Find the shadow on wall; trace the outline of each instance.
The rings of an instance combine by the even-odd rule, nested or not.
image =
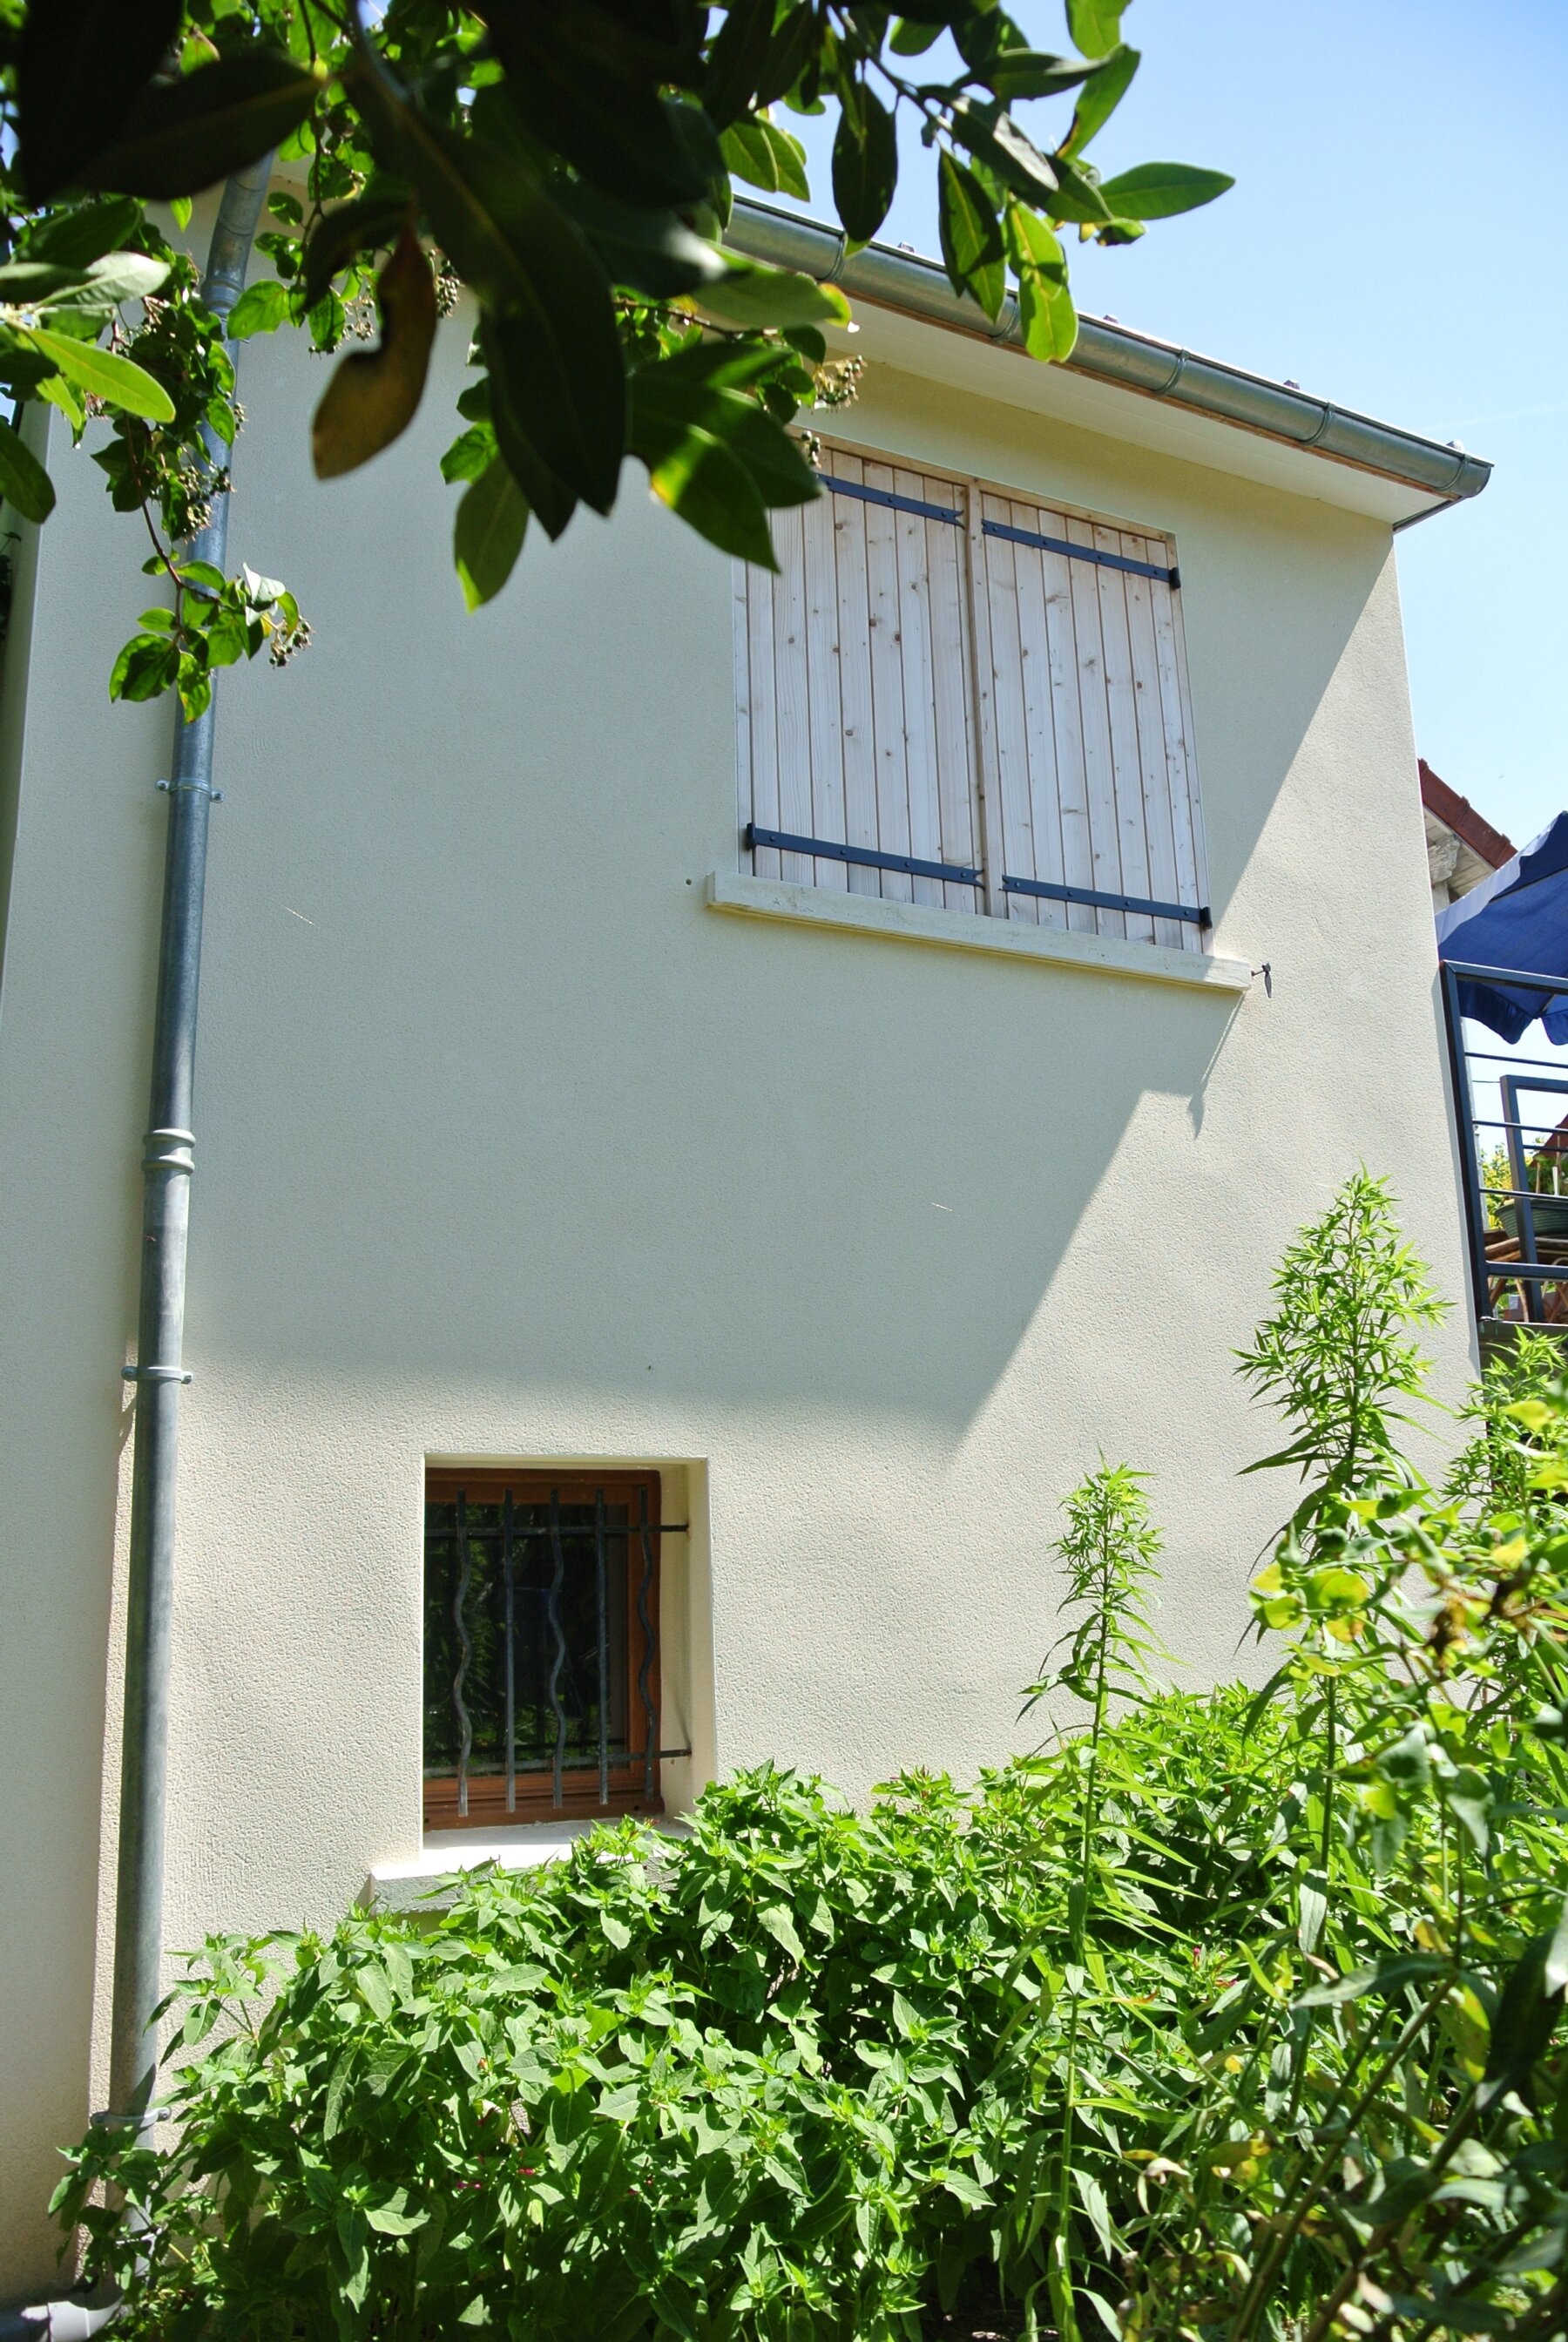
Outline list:
[[[1233,998],[711,916],[698,907],[702,876],[734,842],[727,666],[716,683],[718,745],[706,743],[702,706],[670,736],[637,696],[655,658],[605,532],[519,573],[508,652],[514,700],[540,711],[505,765],[475,756],[457,794],[433,784],[425,752],[400,733],[400,709],[360,699],[354,736],[324,817],[316,718],[341,680],[330,636],[289,706],[266,793],[214,906],[213,974],[204,1002],[204,1188],[193,1231],[192,1344],[205,1355],[389,1376],[691,1397],[743,1408],[790,1396],[964,1425],[984,1401],[1081,1230],[1144,1097],[1182,1100],[1181,1147],[1162,1137],[1159,1178],[1179,1188],[1202,1143],[1207,1092],[1233,1042]],[[1217,904],[1223,915],[1333,678],[1358,614],[1340,580],[1293,612],[1288,654],[1278,616],[1217,585],[1191,625],[1195,684],[1209,666],[1217,746],[1203,767]],[[627,656],[601,673],[591,722],[548,683],[571,640],[616,600]],[[1160,1284],[1161,1229],[1150,1216],[1125,1233]],[[632,739],[646,765],[595,764],[594,742]],[[1358,544],[1363,600],[1380,567]],[[1334,872],[1300,871],[1331,903]],[[691,787],[694,754],[713,781]]]

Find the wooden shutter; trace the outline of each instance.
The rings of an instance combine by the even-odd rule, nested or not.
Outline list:
[[[735,565],[735,647],[741,826],[963,869],[979,866],[963,491],[944,478],[825,448],[824,493],[813,505],[772,515],[778,575]],[[753,856],[757,875],[975,913],[983,905],[975,885],[762,846]]]
[[[976,579],[975,626],[991,859],[1009,877],[1198,910],[1206,903],[1206,877],[1193,770],[1180,606],[1171,543],[1053,507],[976,490],[969,519],[971,561]],[[1004,888],[993,868],[989,904],[1014,919],[1201,950],[1204,936],[1197,921],[1056,900]]]

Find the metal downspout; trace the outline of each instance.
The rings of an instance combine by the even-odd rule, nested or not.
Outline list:
[[[149,1111],[143,1162],[145,1186],[136,1365],[125,1374],[136,1386],[108,2110],[95,2121],[148,2129],[158,2059],[154,2011],[161,1997],[170,1650],[175,1554],[178,1396],[181,1385],[190,1182],[194,1166],[193,1097],[203,913],[214,751],[214,707],[188,725],[176,714],[173,747]],[[225,319],[241,292],[272,169],[270,155],[225,185],[202,286],[205,305]],[[118,2298],[78,2297],[0,2312],[0,2342],[87,2342],[119,2315]],[[228,498],[214,496],[207,524],[185,547],[186,556],[225,569]],[[228,452],[210,431],[203,433],[215,467],[225,463]]]

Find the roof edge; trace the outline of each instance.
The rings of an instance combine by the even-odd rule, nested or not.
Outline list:
[[[1423,805],[1494,870],[1512,859],[1517,850],[1512,841],[1485,819],[1468,800],[1447,785],[1431,768],[1424,758],[1419,758],[1418,767]]]
[[[1485,487],[1493,467],[1483,458],[1383,423],[1332,403],[1108,321],[1084,316],[1069,368],[1270,436],[1307,452],[1389,476],[1450,504],[1473,497]],[[754,258],[838,285],[849,295],[994,343],[1022,347],[1016,299],[1009,293],[994,324],[973,302],[954,294],[941,263],[875,242],[851,254],[844,231],[749,198],[737,198],[726,236],[731,245]]]

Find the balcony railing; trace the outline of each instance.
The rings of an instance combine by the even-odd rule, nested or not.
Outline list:
[[[1444,961],[1441,972],[1457,1129],[1472,1295],[1477,1321],[1568,1325],[1568,1056],[1533,1058],[1495,1042],[1481,1046],[1467,1038],[1460,987],[1476,984],[1556,996],[1568,995],[1568,978]]]

